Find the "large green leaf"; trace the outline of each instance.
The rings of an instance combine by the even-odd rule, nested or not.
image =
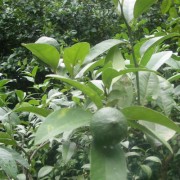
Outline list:
[[[164,52],[160,52],[153,54],[146,66],[148,69],[154,70],[158,70],[165,62],[169,60],[172,55],[172,51],[162,51]]]
[[[89,112],[79,108],[74,108],[70,109],[61,109],[54,112],[50,114],[40,126],[38,129],[36,134],[35,135],[35,144],[39,144],[44,142],[64,132],[73,130],[82,126],[84,126],[88,125],[92,116],[93,115]]]
[[[131,127],[136,128],[140,130],[147,135],[157,140],[167,147],[167,150],[168,148],[170,152],[173,153],[173,151],[171,147],[167,141],[166,141],[155,132],[151,129],[149,129],[149,128],[142,125],[138,123],[131,121],[128,122]]]
[[[102,54],[113,47],[119,44],[125,43],[125,41],[113,39],[109,39],[109,40],[102,41],[101,43],[97,44],[93,47],[91,48],[90,53],[86,56],[85,61],[85,63],[89,63],[99,56],[100,55]]]
[[[70,79],[62,76],[56,75],[48,75],[47,77],[55,78],[67,83],[80,90],[86,95],[95,103],[98,108],[101,108],[103,106],[102,101],[98,94],[99,93],[97,93],[92,89],[84,84],[81,83],[75,80]]]
[[[134,94],[133,92],[134,90],[131,79],[126,75],[122,75],[124,76],[118,76],[118,77],[113,79],[112,81],[111,90],[109,94],[108,95],[107,99],[108,105],[112,106],[116,106],[121,109],[122,108],[130,106],[132,103],[134,98]]]
[[[17,177],[16,179],[18,171],[16,163],[11,153],[7,151],[7,150],[0,146],[0,167],[3,168],[1,169],[5,171],[7,175],[17,180]]]
[[[107,147],[106,146],[102,147],[98,146],[93,143],[91,149],[91,169],[90,174],[91,180],[127,180],[127,172],[126,161],[124,153],[119,144],[115,146]]]
[[[56,71],[59,61],[60,57],[60,55],[58,51],[54,46],[47,44],[42,44],[31,43],[27,44],[21,44],[29,50],[36,56],[44,63],[49,66],[55,71]]]
[[[75,70],[75,66],[77,66],[78,64],[79,68],[82,64],[86,56],[89,52],[90,51],[90,47],[89,43],[83,42],[79,43],[78,43],[70,47],[65,49],[64,51],[63,60],[64,58],[64,63],[68,71],[72,77],[76,74],[74,71]]]
[[[159,76],[158,75],[158,79],[159,83],[158,82],[159,89],[159,93],[157,101],[158,106],[163,110],[166,115],[170,115],[172,109],[176,104],[173,98],[173,93],[174,89],[172,84],[167,80]]]
[[[131,107],[127,107],[123,109],[122,110],[122,111],[129,120],[142,120],[159,124],[169,128],[178,132],[180,132],[180,129],[174,122],[164,115],[156,111],[149,108],[148,108],[141,106],[129,106]]]
[[[156,100],[159,94],[158,95],[159,91],[159,84],[158,77],[155,73],[147,72],[139,72],[139,76],[140,92],[140,96],[141,104],[144,105],[145,105],[153,99],[154,100]]]
[[[136,0],[134,7],[134,17],[137,18],[143,13],[149,9],[157,0]]]
[[[6,148],[4,146],[4,149],[10,153],[11,153],[12,156],[14,160],[24,167],[28,169],[29,167],[29,165],[27,161],[18,153],[12,149]]]
[[[152,38],[148,40],[144,43],[143,44],[140,49],[141,59],[140,63],[142,66],[146,66],[151,57],[154,52],[154,51],[157,46],[158,45],[164,41],[168,39],[173,37],[180,36],[178,33],[171,33],[173,34],[169,34],[165,36],[161,36]]]

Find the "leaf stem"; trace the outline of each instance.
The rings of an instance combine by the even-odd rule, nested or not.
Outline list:
[[[129,43],[130,41],[132,55],[133,61],[135,67],[138,68],[139,66],[137,62],[134,50],[134,39],[133,37],[131,28],[128,23],[124,15],[123,8],[123,6],[120,0],[119,1],[120,6],[122,17],[123,19],[127,28],[129,37]],[[139,76],[139,72],[137,71],[136,73],[135,71],[136,79],[137,95],[137,100],[139,106],[140,104],[140,89]]]

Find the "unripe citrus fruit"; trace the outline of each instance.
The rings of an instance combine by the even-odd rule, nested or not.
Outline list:
[[[126,118],[121,111],[118,110],[114,108],[108,107],[106,107],[99,110],[94,114],[90,124],[90,126],[95,143],[99,144],[100,145],[114,145],[118,143],[122,140],[127,136],[127,122]]]

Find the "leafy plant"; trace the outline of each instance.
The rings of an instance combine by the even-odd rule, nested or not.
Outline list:
[[[18,104],[11,110],[7,107],[6,98],[6,93],[2,92],[1,114],[2,130],[2,150],[5,156],[0,157],[4,163],[4,158],[9,158],[11,163],[7,162],[6,166],[0,166],[7,175],[16,179],[22,175],[30,179],[36,178],[43,179],[62,179],[66,177],[82,178],[95,180],[100,179],[151,179],[159,177],[164,178],[167,176],[167,165],[174,153],[178,156],[177,149],[168,142],[170,140],[177,136],[180,131],[177,120],[171,121],[172,111],[179,108],[177,100],[177,88],[171,83],[178,80],[179,75],[171,76],[167,78],[164,74],[164,68],[169,68],[178,69],[178,57],[177,53],[165,46],[165,42],[179,40],[179,34],[173,31],[169,33],[163,32],[159,34],[151,32],[152,34],[139,39],[136,36],[137,29],[141,26],[139,24],[143,15],[156,1],[152,0],[145,1],[139,0],[126,0],[122,1],[112,0],[117,10],[125,23],[121,25],[126,31],[122,33],[121,39],[109,39],[101,42],[90,48],[90,44],[86,42],[78,42],[70,47],[60,48],[58,43],[55,39],[43,36],[34,43],[22,44],[26,48],[32,52],[41,62],[50,68],[54,74],[48,74],[46,81],[42,84],[34,84],[34,89],[42,91],[45,94],[38,99],[35,98],[31,99],[25,92],[18,90],[15,91]],[[113,135],[121,136],[122,134],[114,133],[115,128],[110,123],[106,126],[107,121],[115,119],[108,119],[111,112],[106,109],[113,109],[117,114],[117,118],[120,114],[127,120],[128,128],[128,136],[117,137],[121,142],[116,141],[115,143],[107,142],[113,137],[106,137]],[[106,134],[102,129],[92,128],[92,124],[97,116],[98,112],[103,112],[102,117],[104,117],[97,122],[101,122],[101,127],[106,127],[107,131],[111,131]],[[20,149],[24,157],[26,157],[30,166],[23,161],[19,162],[15,156],[15,152],[8,149],[12,148]],[[24,173],[18,175],[16,160],[20,163],[24,169]],[[31,73],[27,73],[28,77],[34,78],[38,69],[36,67]],[[76,168],[76,172],[67,173],[64,169],[68,167]],[[96,132],[101,140],[105,140],[102,144],[96,140]],[[8,80],[1,83],[2,87],[8,82]],[[124,128],[125,124],[120,124],[120,129]],[[84,168],[78,171],[75,166]],[[160,150],[159,154],[152,148]],[[12,147],[5,149],[4,145]],[[14,131],[16,132],[16,137],[13,137]],[[22,118],[16,113],[21,113]],[[29,114],[22,114],[27,111]],[[158,171],[153,170],[157,167]],[[26,117],[29,121],[25,121]]]

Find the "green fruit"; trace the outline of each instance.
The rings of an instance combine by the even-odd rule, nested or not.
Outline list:
[[[127,121],[125,116],[118,110],[114,108],[109,107],[105,107],[97,111],[93,116],[90,126],[94,140],[94,142],[100,145],[105,145],[109,146],[110,145],[114,145],[118,143],[122,140],[127,136]]]

